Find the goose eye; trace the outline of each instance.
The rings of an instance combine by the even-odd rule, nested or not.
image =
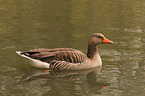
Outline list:
[[[98,38],[103,38],[100,36],[98,36]]]

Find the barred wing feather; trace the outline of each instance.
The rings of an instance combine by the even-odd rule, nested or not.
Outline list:
[[[86,55],[83,53],[75,49],[69,48],[56,48],[54,49],[40,49],[32,50],[24,52],[21,53],[25,55],[26,55],[31,58],[35,59],[39,59],[39,60],[44,62],[48,62],[48,63],[54,60],[59,61],[65,61],[69,63],[77,63],[75,64],[80,63],[81,63],[85,60],[83,59],[86,58]]]

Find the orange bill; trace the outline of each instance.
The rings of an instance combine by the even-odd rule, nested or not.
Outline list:
[[[115,42],[109,40],[105,38],[103,38],[103,43],[106,44],[111,44]]]

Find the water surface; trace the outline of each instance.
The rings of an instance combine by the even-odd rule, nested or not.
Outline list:
[[[144,96],[145,92],[145,59],[145,37],[144,33],[145,29],[145,2],[141,0],[116,0],[118,1],[110,0],[81,0],[77,1],[73,0],[56,0],[58,1],[46,0],[37,1],[31,0],[1,0],[0,3],[0,48],[0,58],[1,62],[0,67],[0,95],[3,96],[70,96],[138,96]],[[103,62],[103,66],[95,69],[89,70],[78,71],[68,72],[48,72],[43,69],[38,69],[31,66],[29,61],[19,56],[14,52],[17,50],[28,50],[38,48],[60,48],[65,47],[74,48],[86,53],[88,40],[90,35],[96,32],[98,32],[103,34],[109,39],[115,42],[113,45],[99,45],[99,52]]]

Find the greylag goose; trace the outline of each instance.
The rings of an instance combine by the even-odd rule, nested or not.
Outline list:
[[[87,69],[97,67],[102,65],[102,61],[100,57],[98,52],[97,47],[100,44],[111,44],[114,42],[107,39],[100,33],[95,33],[93,34],[92,34],[89,40],[88,44],[88,48],[87,55],[78,50],[70,48],[62,48],[46,49],[44,48],[36,49],[28,51],[20,52],[22,51],[16,51],[17,54],[21,56],[29,59],[33,61],[32,66],[40,68],[47,68],[55,70],[72,70]]]

